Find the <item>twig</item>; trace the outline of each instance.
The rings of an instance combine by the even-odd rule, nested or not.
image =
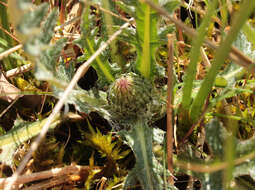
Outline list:
[[[64,35],[56,34],[53,36],[56,38],[63,38],[63,36],[69,38],[77,39],[80,38],[80,34],[76,34],[68,33],[64,31],[63,34]]]
[[[170,34],[167,35],[168,39],[168,58],[167,62],[168,66],[168,80],[167,87],[168,85],[167,95],[168,93],[167,100],[167,154],[168,170],[171,172],[169,173],[173,174],[173,130],[173,119],[172,121],[173,115],[172,105],[173,99],[172,101],[173,81],[173,70],[174,50],[173,43],[174,39],[174,36]],[[169,175],[168,182],[173,185],[174,184],[174,180],[172,175]]]
[[[20,176],[16,181],[15,184],[23,184],[36,181],[39,180],[47,179],[53,177],[64,175],[66,175],[78,173],[81,169],[81,167],[79,166],[67,166],[63,168],[57,168],[46,171],[29,174]],[[1,187],[2,187],[7,184],[12,180],[10,176],[9,178],[1,178],[0,181]]]
[[[193,47],[191,45],[187,44],[183,41],[178,41],[175,43],[179,46],[184,46],[189,48]]]
[[[0,54],[0,60],[1,60],[5,57],[6,57],[10,54],[16,51],[21,48],[22,48],[23,45],[21,44],[18,45],[5,51]]]
[[[211,66],[211,64],[205,52],[203,47],[200,48],[200,53],[203,61],[206,66],[209,67]]]
[[[45,94],[44,96],[43,94],[42,103],[41,101],[41,106],[40,110],[38,114],[41,115],[42,112],[44,107],[47,96],[47,94]],[[49,90],[49,85],[48,83],[45,91],[48,92]]]
[[[199,14],[203,16],[206,14],[205,11],[202,10],[195,7],[191,5],[186,3],[185,1],[181,1],[181,5],[186,8],[198,13]],[[214,16],[212,18],[214,22],[215,22],[221,26],[222,24],[221,20],[218,18],[218,17]]]
[[[178,35],[178,41],[180,41],[184,42],[184,38],[182,29],[180,27],[176,27]],[[182,55],[184,54],[184,47],[183,46],[179,46],[179,50]],[[178,18],[177,15],[175,14],[174,13],[174,18],[178,19],[179,16],[180,19],[180,13],[181,15],[180,10],[180,9],[177,10],[178,12]]]
[[[0,25],[0,29],[8,35],[19,43],[21,43],[21,41],[15,36],[11,33],[9,32],[1,26]],[[0,0],[0,2],[1,2],[1,1]]]
[[[175,160],[174,163],[174,165],[183,169],[184,169],[196,172],[207,173],[211,173],[216,172],[220,170],[225,170],[223,169],[227,168],[230,163],[226,162],[219,162],[211,164],[200,164],[188,162],[177,160]],[[243,163],[248,162],[252,159],[255,158],[255,152],[250,153],[240,158],[234,160],[234,164],[237,165],[239,165]]]
[[[38,147],[40,143],[46,134],[49,128],[51,123],[55,117],[60,111],[66,100],[68,96],[77,83],[80,78],[86,73],[91,63],[95,60],[97,56],[101,54],[117,36],[122,32],[124,28],[128,27],[130,23],[125,23],[125,24],[121,26],[119,30],[114,33],[106,42],[106,43],[101,46],[100,47],[83,65],[81,65],[77,71],[69,84],[65,90],[62,96],[57,103],[47,121],[42,128],[41,132],[40,133],[35,140],[31,145],[30,149],[21,162],[18,168],[11,178],[12,179],[8,186],[7,186],[6,190],[10,190],[20,174],[22,172],[33,153]]]
[[[0,114],[0,118],[13,106],[20,97],[21,96],[16,97],[8,106],[8,107],[3,110]]]
[[[173,17],[164,9],[153,3],[152,1],[148,0],[142,0],[146,3],[160,14],[164,16],[172,22],[177,26],[181,28],[186,34],[193,38],[195,38],[197,37],[197,33],[194,29],[189,27],[182,22],[183,21],[178,20]],[[232,46],[229,56],[229,58],[237,64],[238,64],[244,67],[251,73],[254,75],[255,75],[255,64],[251,59],[246,56],[240,51],[237,48],[233,47]],[[213,49],[217,49],[218,47],[215,43],[207,39],[205,39],[204,43],[209,47]]]
[[[0,0],[0,4],[1,4],[6,7],[8,7],[7,3],[5,3],[1,1]]]
[[[117,189],[115,190],[122,189],[123,189],[123,183],[119,184],[118,184],[112,187],[112,190],[114,190]]]
[[[100,10],[106,13],[110,14],[110,15],[120,19],[126,22],[130,22],[128,21],[130,20],[122,16],[116,14],[111,11],[110,11],[99,6],[96,7],[100,9],[98,10]]]
[[[34,66],[30,63],[31,64],[27,64],[17,68],[13,69],[10,70],[5,73],[6,78],[10,78],[22,73],[24,73],[32,69],[33,67]]]
[[[59,177],[56,177],[58,178],[51,179],[35,184],[30,186],[30,187],[24,188],[21,190],[38,190],[38,189],[40,190],[47,189],[51,187],[56,186],[69,182],[69,177],[67,176],[63,176]]]
[[[55,32],[59,30],[64,28],[66,26],[73,23],[74,22],[78,21],[81,17],[82,16],[79,16],[75,17],[68,21],[64,23],[59,26],[56,26],[54,29]]]
[[[63,147],[63,149],[65,149],[71,137],[70,126],[68,129],[68,137]]]
[[[19,184],[23,184],[33,182],[40,180],[47,179],[54,177],[57,177],[65,175],[71,175],[75,174],[84,173],[84,171],[87,171],[93,169],[102,169],[99,167],[82,166],[76,165],[69,165],[71,166],[66,166],[62,168],[57,168],[45,171],[29,174],[23,175],[18,177],[15,183],[15,185]],[[12,177],[7,177],[9,178],[0,178],[0,188],[2,188],[12,181]]]
[[[90,1],[85,2],[91,6],[93,6],[106,13],[110,15],[120,19],[126,22],[130,22],[130,19],[128,19],[120,15],[118,15],[111,11],[103,8],[100,6]],[[86,0],[82,0],[84,1]],[[133,19],[132,21],[134,21]]]
[[[106,177],[102,177],[100,180],[100,184],[99,188],[96,189],[101,190],[105,189],[104,188],[105,182],[106,184],[107,178]]]

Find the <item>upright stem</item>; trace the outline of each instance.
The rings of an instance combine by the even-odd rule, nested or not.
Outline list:
[[[138,123],[138,124],[135,128],[135,132],[138,138],[137,139],[139,143],[138,144],[140,147],[141,155],[143,159],[142,159],[144,163],[144,171],[145,179],[147,179],[148,186],[146,187],[150,188],[147,190],[152,190],[154,189],[153,180],[152,178],[153,174],[151,170],[152,168],[151,169],[152,160],[152,156],[150,159],[149,154],[150,154],[148,150],[150,146],[148,146],[148,143],[152,143],[147,141],[146,134],[145,130],[146,130],[142,123]],[[152,140],[150,139],[149,139],[150,141]],[[137,162],[139,162],[138,160]]]
[[[168,81],[167,86],[168,84],[168,90],[167,95],[168,93],[167,100],[167,157],[168,169],[172,175],[173,171],[173,158],[172,154],[173,150],[173,129],[172,122],[173,124],[172,117],[173,119],[172,112],[173,114],[172,105],[172,98],[173,78],[173,60],[174,56],[173,51],[173,41],[174,37],[172,34],[168,34],[168,62],[167,60],[168,68]],[[168,182],[173,185],[174,183],[173,177],[171,174],[168,179]]]

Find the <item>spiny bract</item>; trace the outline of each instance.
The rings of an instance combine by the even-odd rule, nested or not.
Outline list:
[[[136,120],[139,118],[143,118],[148,115],[148,114],[152,100],[152,84],[147,80],[136,74],[131,72],[126,74],[121,75],[110,87],[108,91],[107,97],[113,119],[121,122],[129,120]]]

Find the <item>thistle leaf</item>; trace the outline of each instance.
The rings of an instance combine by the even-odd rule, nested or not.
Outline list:
[[[226,132],[223,128],[223,127],[220,122],[220,121],[216,119],[212,119],[206,126],[205,128],[206,130],[206,140],[209,146],[212,150],[212,154],[216,157],[218,157],[222,158],[223,154],[223,146],[224,140],[223,133]]]
[[[87,91],[82,89],[77,85],[70,93],[69,95],[66,103],[73,104],[74,104],[77,110],[88,114],[93,111],[97,112],[106,119],[110,119],[110,115],[106,109],[104,108],[107,103],[106,99],[107,95],[105,92],[94,89]],[[71,63],[67,66],[64,62],[60,60],[60,64],[56,68],[54,73],[57,75],[53,77],[55,77],[54,80],[54,84],[53,88],[54,94],[57,98],[60,98],[64,92],[65,86],[62,85],[64,84],[68,84],[71,80],[75,71],[74,70],[74,65],[75,64]],[[51,75],[53,76],[52,72]]]
[[[216,172],[212,173],[204,173],[194,174],[194,176],[198,177],[200,180],[202,184],[202,189],[205,190],[213,190],[211,189],[223,190],[223,188],[222,183],[223,185],[222,179],[223,177],[222,172]]]
[[[75,43],[85,50],[84,51],[87,53],[87,58],[94,54],[97,49],[101,46],[101,44],[105,42],[105,38],[104,40],[103,37],[98,37],[99,30],[98,26],[95,26],[95,22],[96,16],[94,16],[90,15],[90,11],[89,7],[86,7],[83,14],[82,18],[81,31],[81,38],[76,41]],[[92,64],[93,67],[97,72],[100,81],[104,81],[104,83],[109,83],[113,81],[114,81],[113,71],[108,60],[109,56],[105,51],[103,54],[99,55],[96,59]]]
[[[66,39],[60,39],[53,45],[49,47],[44,51],[40,51],[41,53],[40,57],[36,65],[35,70],[35,75],[38,80],[43,80],[51,82],[56,85],[60,85],[63,83],[62,79],[58,80],[58,78],[56,78],[57,73],[56,66],[57,61],[64,46],[66,42]]]
[[[13,155],[17,147],[26,141],[39,134],[43,126],[47,120],[49,118],[45,118],[44,120],[33,122],[27,122],[19,120],[16,120],[13,129],[12,129],[5,134],[1,136],[0,137],[0,147],[1,151],[0,156],[0,161],[8,165],[12,165],[13,161]],[[55,127],[61,122],[60,115],[58,115],[51,124],[51,128]]]
[[[161,168],[160,164],[156,160],[154,154],[153,156],[152,148],[153,130],[147,124],[142,121],[138,121],[134,125],[130,131],[120,131],[119,133],[126,143],[130,146],[134,153],[136,158],[136,163],[133,169],[129,173],[127,177],[125,182],[124,189],[126,189],[135,184],[138,179],[143,189],[148,190],[159,190],[163,189],[164,182],[161,176],[163,168]],[[172,186],[169,186],[169,189],[176,189]]]

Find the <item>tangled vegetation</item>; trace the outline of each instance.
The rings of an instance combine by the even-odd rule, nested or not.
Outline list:
[[[254,60],[255,31],[254,26],[255,1],[245,0],[79,0],[0,0],[0,59],[1,65],[0,82],[0,156],[1,168],[0,189],[55,189],[137,189],[152,190],[201,189],[205,190],[216,189],[238,190],[255,189],[254,84],[255,65]]]

